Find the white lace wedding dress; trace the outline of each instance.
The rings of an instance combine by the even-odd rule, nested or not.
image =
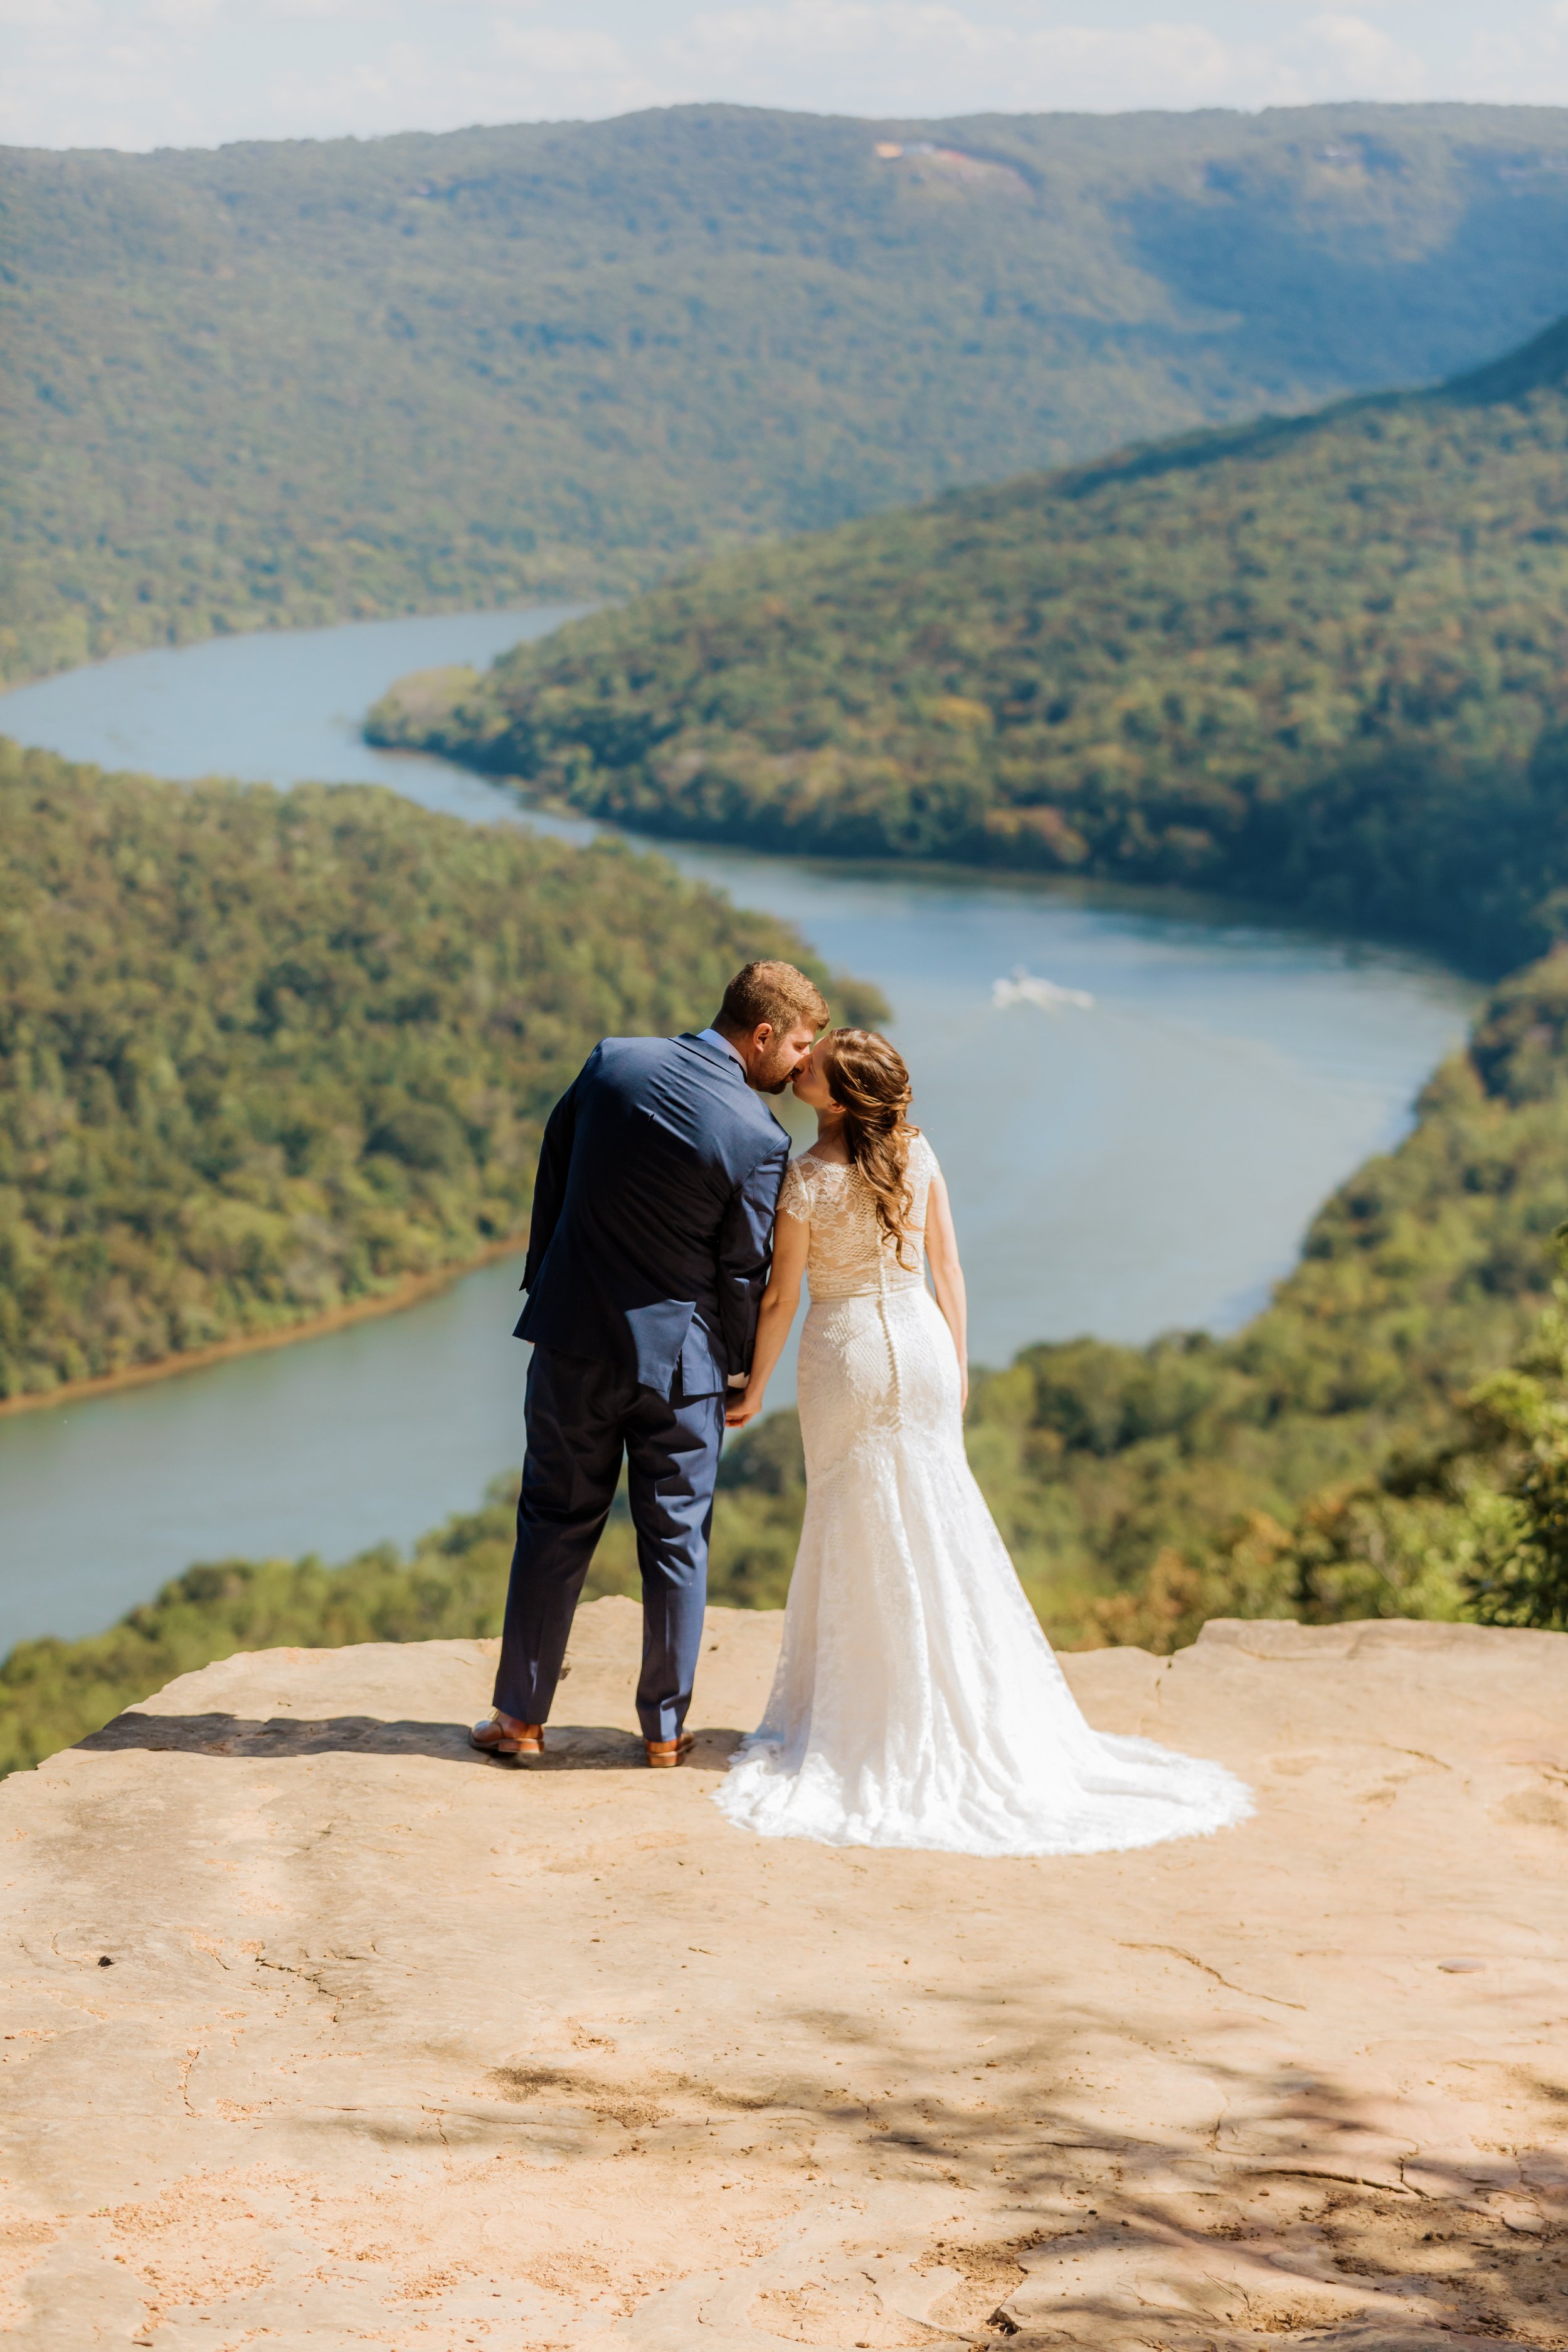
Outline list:
[[[808,1481],[807,1503],[774,1683],[761,1727],[742,1745],[715,1799],[732,1822],[764,1835],[807,1837],[829,1843],[921,1847],[992,1855],[1068,1854],[1131,1848],[1223,1828],[1252,1811],[1249,1791],[1224,1768],[1132,1738],[1096,1734],[1082,1717],[1024,1592],[964,1455],[956,1350],[923,1278],[923,1226],[935,1156],[922,1136],[911,1147],[918,1264],[902,1268],[880,1234],[868,1187],[852,1168],[805,1158],[789,1167],[779,1207],[809,1224],[809,1306],[799,1352],[799,1403]]]

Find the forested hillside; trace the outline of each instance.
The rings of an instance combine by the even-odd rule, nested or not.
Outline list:
[[[1431,393],[1363,399],[1310,418],[1210,434],[731,557],[502,658],[487,676],[410,683],[373,715],[377,740],[430,743],[647,830],[735,837],[763,846],[955,858],[1241,890],[1356,926],[1420,934],[1498,970],[1541,952],[1560,928],[1568,886],[1568,321],[1504,362]]]
[[[1000,116],[921,126],[696,106],[602,122],[151,154],[8,152],[0,157],[0,677],[32,675],[121,647],[229,629],[639,585],[721,541],[823,525],[943,488],[1084,457],[1121,442],[1452,372],[1529,335],[1565,305],[1568,115],[1557,109],[1342,106],[1245,115]]]
[[[1357,1172],[1316,1220],[1300,1265],[1262,1315],[1231,1340],[1182,1334],[1139,1350],[1089,1341],[1026,1349],[1007,1370],[977,1380],[970,1410],[969,1452],[1047,1630],[1064,1645],[1120,1641],[1168,1651],[1214,1613],[1291,1614],[1315,1622],[1388,1613],[1568,1622],[1568,1316],[1532,1337],[1555,1270],[1552,1231],[1568,1214],[1568,951],[1505,983],[1484,1012],[1468,1045],[1436,1074],[1407,1141]],[[497,1633],[504,1604],[515,1480],[501,1480],[485,1508],[431,1534],[405,1563],[385,1547],[335,1572],[317,1562],[226,1562],[195,1568],[102,1636],[23,1643],[0,1668],[0,1772],[79,1736],[174,1675],[243,1648]],[[781,1412],[754,1425],[724,1456],[713,1529],[711,1596],[731,1605],[783,1605],[805,1499],[795,1415]],[[637,1590],[633,1530],[621,1506],[591,1570],[589,1593]]]
[[[378,789],[186,789],[82,767],[0,743],[0,1398],[32,1392],[294,1324],[472,1257],[525,1227],[542,1120],[593,1042],[605,1033],[671,1031],[710,1018],[727,977],[748,956],[783,951],[822,973],[787,928],[680,880],[666,864],[606,843],[586,849],[431,814]]]

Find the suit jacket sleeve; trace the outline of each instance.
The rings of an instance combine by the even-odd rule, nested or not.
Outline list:
[[[561,1213],[574,1137],[578,1090],[597,1057],[597,1047],[578,1077],[553,1108],[546,1125],[535,1179],[527,1255],[521,1288],[532,1290]]]
[[[759,1309],[770,1270],[773,1225],[778,1197],[789,1159],[789,1139],[781,1132],[776,1147],[769,1150],[731,1193],[720,1235],[718,1254],[720,1307],[728,1370],[731,1377],[750,1371]]]

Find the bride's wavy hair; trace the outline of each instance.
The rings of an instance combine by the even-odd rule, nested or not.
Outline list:
[[[844,1138],[848,1159],[871,1191],[877,1218],[903,1267],[915,1202],[907,1168],[913,1139],[920,1131],[906,1119],[913,1091],[905,1063],[891,1044],[879,1034],[853,1027],[831,1030],[824,1040],[823,1073],[835,1102],[844,1112]]]

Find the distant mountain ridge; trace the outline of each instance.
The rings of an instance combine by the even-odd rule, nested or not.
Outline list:
[[[1568,112],[1558,109],[1350,106],[1243,115],[998,116],[915,125],[693,106],[618,121],[140,155],[0,152],[0,442],[7,557],[0,579],[0,676],[27,676],[124,646],[231,629],[645,585],[693,554],[1093,455],[1108,446],[1460,370],[1542,327],[1568,302]]]
[[[1112,478],[1124,480],[1215,463],[1226,457],[1318,435],[1334,423],[1407,407],[1414,402],[1432,410],[1446,403],[1461,407],[1521,402],[1535,392],[1557,392],[1568,385],[1568,316],[1554,320],[1538,335],[1497,358],[1430,386],[1414,390],[1405,385],[1351,397],[1328,407],[1289,415],[1268,413],[1228,428],[1208,429],[1159,442],[1136,445],[1063,471],[1063,482],[1083,491]]]
[[[1568,322],[1558,322],[1521,350],[1428,392],[1363,396],[1317,414],[1196,435],[727,558],[472,673],[393,692],[372,716],[376,739],[437,747],[636,827],[803,850],[941,857],[1214,887],[1274,899],[1354,927],[1419,935],[1493,971],[1543,951],[1568,924]]]

